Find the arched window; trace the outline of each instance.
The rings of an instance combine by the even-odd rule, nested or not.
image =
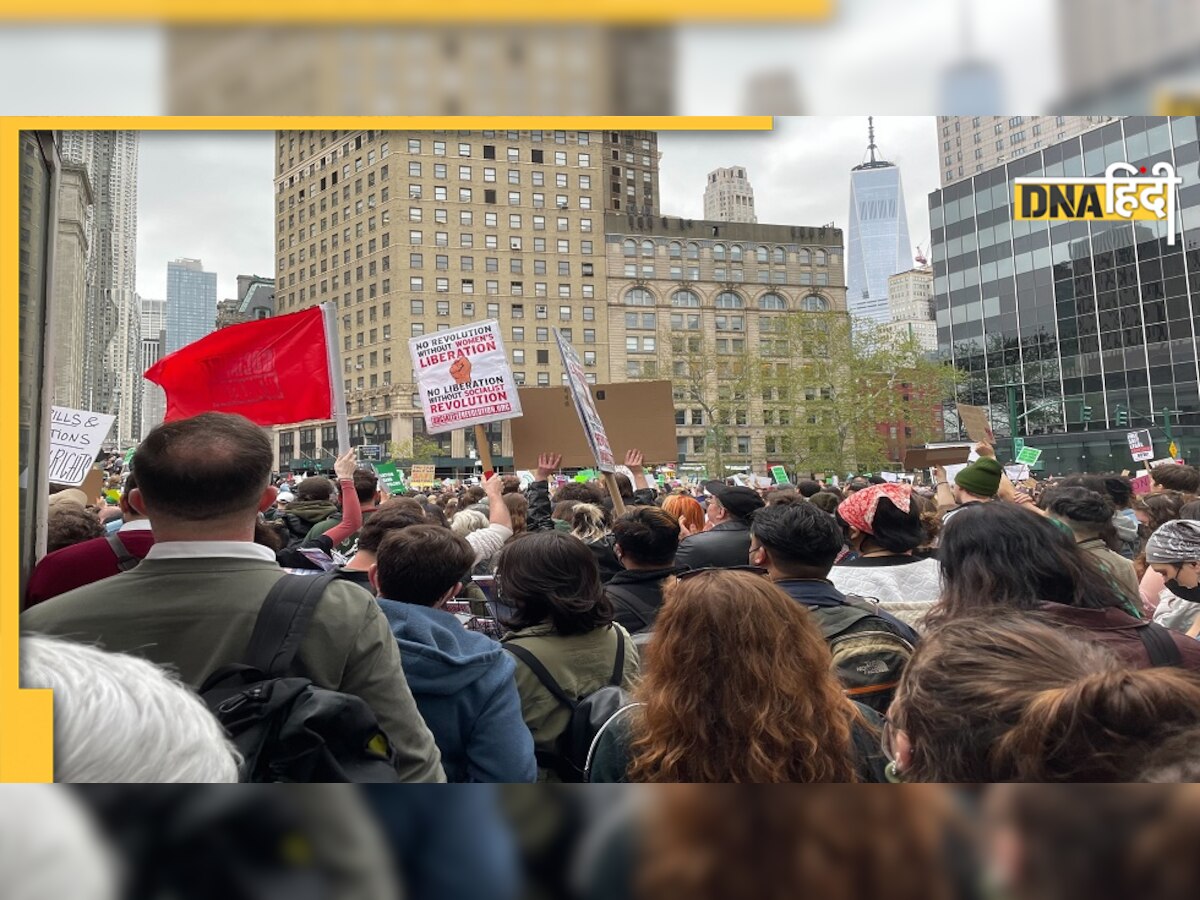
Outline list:
[[[654,256],[654,242],[648,239],[641,242],[641,256]]]
[[[717,295],[715,303],[716,308],[721,309],[740,309],[744,308],[744,300],[737,292],[725,291]]]
[[[669,245],[669,257],[672,259],[678,259],[682,257],[682,246],[680,242],[676,241],[672,241]]]
[[[632,239],[626,239],[623,243],[623,255],[626,257],[633,257],[636,255],[637,243]]]
[[[761,264],[765,264],[769,263],[769,248],[760,245],[756,249],[756,261]]]
[[[786,311],[787,305],[785,298],[776,293],[770,292],[763,295],[759,298],[759,306],[761,310]]]
[[[654,306],[655,302],[653,294],[644,288],[636,287],[629,290],[625,296],[625,305],[644,306]]]
[[[726,248],[724,244],[718,243],[713,246],[712,254],[714,261],[724,261],[726,258]]]
[[[742,262],[743,258],[743,248],[739,245],[735,244],[730,246],[730,258],[732,262]]]
[[[800,249],[798,252],[798,262],[802,265],[811,265],[811,252],[807,249]]]
[[[815,264],[821,266],[826,265],[827,258],[824,250],[819,249],[815,251]]]
[[[775,247],[772,254],[774,264],[785,264],[785,250],[781,247]]]
[[[698,243],[694,242],[689,242],[687,245],[687,258],[691,260],[698,260],[700,257],[700,249]]]
[[[812,312],[826,312],[829,308],[828,302],[821,295],[811,294],[803,298],[802,305],[802,310]]]
[[[681,307],[690,307],[695,308],[700,306],[700,300],[697,294],[689,290],[679,290],[674,293],[671,298],[671,302],[672,306]]]

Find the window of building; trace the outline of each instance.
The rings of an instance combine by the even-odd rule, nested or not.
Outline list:
[[[625,297],[625,304],[637,306],[653,306],[655,301],[653,294],[645,288],[635,287],[626,292]]]

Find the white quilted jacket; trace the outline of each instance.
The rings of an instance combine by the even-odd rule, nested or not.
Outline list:
[[[835,587],[844,594],[853,594],[878,601],[881,607],[899,619],[920,630],[924,618],[938,598],[940,591],[940,568],[936,559],[915,559],[909,563],[885,566],[834,566],[829,576]]]

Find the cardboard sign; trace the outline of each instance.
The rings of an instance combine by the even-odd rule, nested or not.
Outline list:
[[[1150,493],[1152,485],[1151,479],[1149,474],[1145,474],[1132,479],[1130,481],[1132,492],[1136,495],[1142,495]]]
[[[1004,471],[1009,480],[1015,484],[1026,481],[1029,477],[1029,466],[1020,464],[1004,466]]]
[[[771,474],[776,484],[783,484],[789,481],[785,466],[771,466]]]
[[[1160,465],[1172,465],[1177,464],[1182,465],[1184,461],[1170,457],[1166,457],[1155,461],[1150,464],[1150,470]]]
[[[480,425],[521,416],[520,401],[504,349],[498,321],[488,320],[457,329],[410,338],[409,345],[415,379],[425,416],[428,434],[436,434],[467,426]]]
[[[115,420],[115,416],[96,413],[63,407],[53,406],[51,410],[48,479],[50,483],[58,485],[79,486],[87,476]]]
[[[631,449],[641,450],[647,464],[678,462],[678,452],[674,422],[675,412],[671,383],[667,381],[588,385],[592,398],[603,419],[610,444],[616,457],[621,458]],[[510,421],[515,468],[536,469],[539,453],[552,451],[563,454],[562,465],[566,468],[594,467],[596,462],[582,429],[573,426],[572,421],[576,416],[570,391],[565,387],[526,387],[518,389],[524,416]],[[682,471],[702,471],[704,466],[694,465]]]
[[[988,410],[984,407],[965,404],[955,404],[962,426],[971,440],[994,445],[995,437],[989,421]]]
[[[564,370],[567,375],[569,389],[580,421],[598,469],[602,472],[611,473],[615,468],[614,455],[604,426],[589,388],[582,363],[578,355],[559,329],[555,327],[554,334],[562,359]]]
[[[1040,449],[1026,446],[1022,447],[1016,458],[1017,463],[1028,465],[1036,465],[1042,454]]]
[[[380,486],[390,495],[402,494],[406,493],[402,472],[392,463],[376,463],[374,468],[379,480]]]
[[[410,474],[409,483],[414,486],[421,487],[431,487],[436,483],[435,466],[431,464],[421,464],[419,465],[413,465],[410,470]]]
[[[908,449],[905,454],[904,463],[906,470],[913,471],[940,465],[963,464],[967,463],[973,448],[965,444],[956,446],[942,447],[920,447]]]
[[[1127,438],[1132,458],[1135,462],[1139,462],[1151,459],[1154,453],[1151,437],[1149,430],[1142,429],[1127,433]]]

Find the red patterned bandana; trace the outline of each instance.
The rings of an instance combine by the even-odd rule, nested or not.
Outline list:
[[[856,492],[837,506],[837,512],[843,520],[853,527],[868,534],[874,534],[872,525],[880,499],[885,497],[901,512],[908,513],[910,509],[912,489],[910,485],[902,483],[886,483],[872,486]]]

